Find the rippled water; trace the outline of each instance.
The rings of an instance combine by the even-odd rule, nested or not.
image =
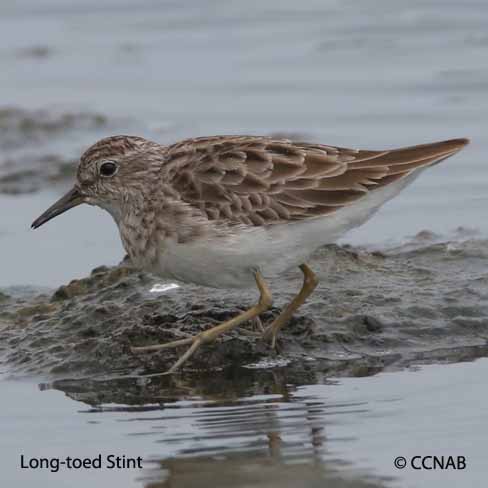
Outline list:
[[[34,234],[28,230],[29,224],[64,188],[66,181],[53,183],[43,172],[42,161],[72,161],[94,139],[114,133],[135,133],[166,142],[183,137],[223,133],[292,133],[329,144],[370,148],[390,147],[463,136],[472,137],[473,144],[454,158],[423,174],[421,179],[385,207],[370,223],[346,237],[348,242],[388,247],[425,228],[445,235],[460,226],[474,228],[480,238],[486,237],[488,85],[488,4],[479,0],[462,1],[358,2],[339,0],[285,0],[234,2],[226,0],[161,1],[91,0],[76,3],[59,0],[6,0],[0,3],[1,61],[0,106],[24,110],[28,117],[18,126],[13,118],[0,115],[0,182],[8,185],[12,167],[22,167],[33,193],[0,194],[0,288],[15,285],[55,286],[88,273],[95,265],[116,263],[123,256],[115,227],[102,212],[89,208],[75,209]],[[150,487],[251,486],[409,486],[414,487],[483,486],[486,476],[484,457],[487,419],[482,407],[486,402],[486,359],[467,364],[431,366],[420,370],[338,380],[289,381],[283,369],[230,379],[218,373],[197,388],[195,381],[177,377],[174,384],[156,384],[123,379],[114,384],[56,383],[41,393],[35,383],[0,381],[0,479],[2,486],[146,486]],[[143,471],[87,471],[51,473],[18,469],[19,455],[44,456],[109,454],[113,452],[145,458]],[[392,461],[397,455],[466,455],[469,468],[460,472],[396,470]],[[67,124],[54,127],[32,111],[38,109]]]
[[[484,450],[486,431],[479,428],[488,422],[487,410],[479,408],[480,401],[486,402],[485,378],[488,371],[488,360],[483,359],[473,363],[424,367],[419,370],[361,378],[330,379],[323,385],[299,385],[289,382],[285,368],[249,377],[228,377],[206,389],[191,379],[159,380],[107,380],[101,388],[78,381],[42,385],[43,393],[31,382],[2,382],[2,395],[0,452],[3,486],[83,486],[208,487],[282,487],[350,487],[409,486],[413,487],[480,486],[486,475]],[[19,469],[21,453],[26,458],[46,456],[101,457],[104,461],[109,455],[143,458],[143,469],[60,470],[56,473]],[[466,457],[466,470],[415,470],[410,465],[401,470],[394,468],[394,459],[401,455],[407,459],[428,455]],[[120,393],[139,390],[139,402],[128,394],[127,403],[116,403],[109,393],[111,387]],[[62,390],[73,400],[68,400],[56,389]],[[13,416],[21,421],[12,424]]]

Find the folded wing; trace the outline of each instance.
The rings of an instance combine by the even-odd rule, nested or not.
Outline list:
[[[456,153],[469,142],[465,139],[456,139],[392,150],[378,151],[358,150],[262,137],[244,136],[217,136],[187,140],[168,147],[167,160],[162,177],[178,191],[184,201],[202,210],[210,220],[221,220],[258,226],[290,221],[306,219],[328,214],[357,201],[367,194],[406,176],[417,169],[434,164]]]

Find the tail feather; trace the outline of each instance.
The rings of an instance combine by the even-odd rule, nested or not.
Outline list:
[[[468,139],[461,138],[432,143],[413,146],[387,151],[378,151],[376,157],[371,157],[371,151],[365,151],[364,159],[360,150],[356,160],[350,163],[350,167],[355,169],[382,166],[389,166],[410,164],[413,165],[418,162],[420,166],[424,166],[425,159],[431,159],[431,162],[448,157],[456,153],[469,143]]]

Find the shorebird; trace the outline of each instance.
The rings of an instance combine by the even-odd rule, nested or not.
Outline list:
[[[277,318],[263,330],[263,337],[274,346],[278,332],[313,291],[319,280],[306,263],[312,253],[320,247],[333,242],[371,217],[381,205],[396,195],[425,169],[453,155],[468,143],[468,139],[456,139],[390,150],[360,150],[260,136],[219,136],[190,139],[166,146],[135,136],[118,135],[102,139],[89,148],[81,157],[74,187],[33,222],[32,227],[36,228],[69,209],[83,203],[99,206],[110,213],[118,227],[123,245],[134,266],[160,276],[211,287],[222,288],[257,286],[260,296],[256,304],[234,318],[194,336],[159,345],[131,348],[136,353],[186,345],[190,346],[167,372],[174,372],[203,344],[212,342],[220,335],[247,321],[256,319],[272,305],[272,296],[265,279],[298,265],[303,273],[303,284],[299,292]]]

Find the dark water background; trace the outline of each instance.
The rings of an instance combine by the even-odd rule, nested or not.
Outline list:
[[[387,248],[424,229],[456,241],[468,235],[457,227],[472,229],[478,238],[486,237],[488,89],[488,3],[477,0],[461,2],[435,0],[400,2],[381,0],[364,2],[322,0],[224,1],[117,1],[5,0],[0,3],[0,251],[0,287],[24,286],[53,287],[85,274],[97,265],[118,263],[123,253],[111,218],[92,208],[77,208],[33,234],[28,225],[68,184],[67,173],[82,150],[101,136],[126,132],[169,142],[184,137],[221,133],[298,134],[327,144],[378,149],[464,136],[472,138],[472,146],[429,172],[387,206],[372,221],[346,238],[347,242]],[[313,384],[287,379],[286,369],[225,380],[203,395],[189,379],[161,390],[161,398],[142,399],[128,407],[123,397],[108,405],[83,394],[77,386],[59,388],[75,400],[52,388],[40,393],[36,382],[0,381],[0,481],[2,486],[223,486],[408,486],[412,487],[481,486],[485,485],[486,393],[486,359],[471,363],[431,366],[418,370],[347,379],[316,378]],[[120,471],[40,473],[18,469],[20,452],[31,456],[88,455],[115,452],[146,459],[143,472]],[[424,455],[466,455],[469,467],[461,472],[395,470],[394,457]]]

